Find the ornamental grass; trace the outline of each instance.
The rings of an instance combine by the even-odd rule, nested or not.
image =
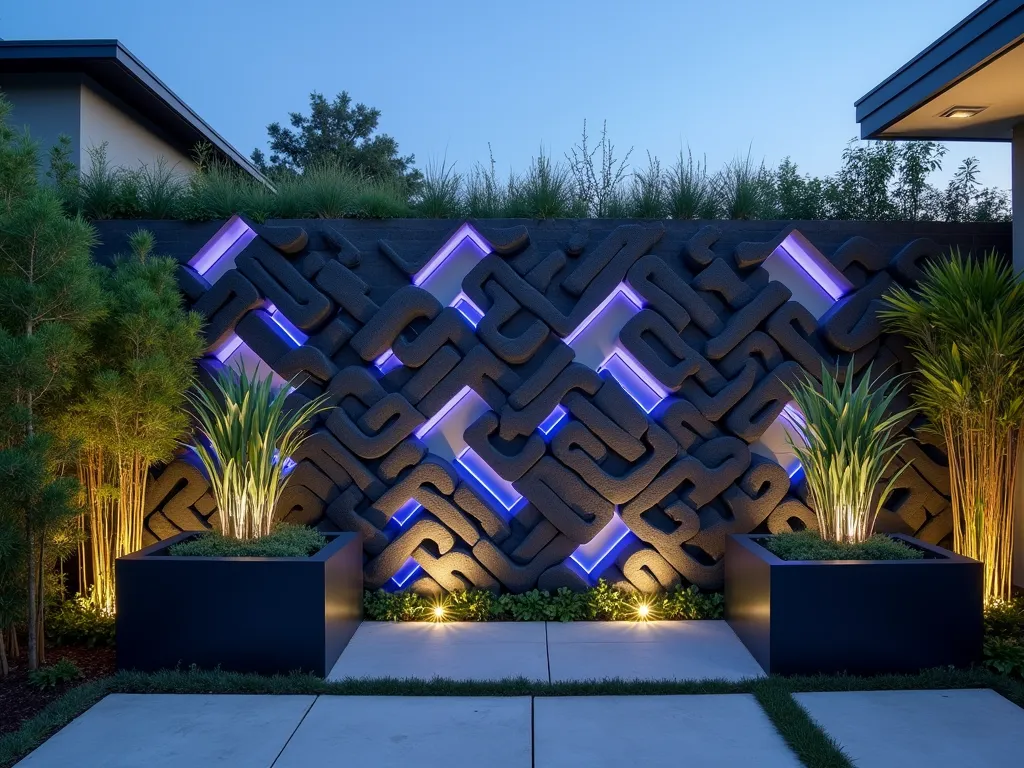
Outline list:
[[[815,513],[821,538],[840,543],[859,543],[871,536],[878,513],[906,465],[889,475],[889,470],[899,451],[909,438],[896,436],[899,423],[909,415],[909,411],[894,411],[893,402],[900,388],[897,381],[872,382],[870,366],[855,386],[852,362],[841,384],[823,365],[820,390],[810,376],[789,390],[806,423],[797,426],[801,440],[786,439],[803,466],[808,488],[809,504]],[[879,487],[888,474],[888,482]]]
[[[885,299],[889,308],[880,313],[888,329],[906,336],[919,367],[914,394],[917,404],[945,443],[949,463],[955,552],[984,562],[984,592],[987,603],[1011,597],[1013,553],[1013,500],[1021,426],[1024,415],[1024,289],[1008,263],[993,252],[975,260],[956,251],[949,258],[924,267],[924,276],[913,293],[896,286]]]
[[[293,410],[285,405],[292,386],[289,382],[275,390],[271,377],[260,378],[240,368],[236,370],[226,369],[215,381],[215,391],[198,388],[190,397],[204,439],[188,446],[202,462],[218,506],[222,535],[238,539],[253,539],[270,534],[276,507],[287,481],[286,463],[307,437],[302,425],[326,408],[323,397],[308,401]]]

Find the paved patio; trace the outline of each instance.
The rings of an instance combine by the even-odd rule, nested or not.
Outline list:
[[[761,768],[792,768],[800,765],[751,695],[528,698],[184,695],[109,695],[50,739],[18,765],[28,768],[93,768],[195,768],[208,765],[285,768],[368,764],[381,768],[559,768],[577,765],[598,768],[642,765],[757,766]],[[1024,711],[990,690],[800,694],[799,699],[839,742],[860,768],[899,766],[1019,768],[1024,750]]]
[[[452,624],[363,622],[327,679],[391,677],[429,679],[440,676],[458,680],[496,680],[519,676],[543,682],[613,678],[656,680],[686,680],[710,678],[737,680],[764,675],[760,667],[724,621],[663,621],[643,623],[627,622],[505,622]]]

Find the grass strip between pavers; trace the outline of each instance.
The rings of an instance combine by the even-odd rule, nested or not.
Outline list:
[[[675,681],[610,680],[546,683],[517,678],[495,681],[457,681],[440,678],[429,680],[385,678],[334,682],[303,674],[268,676],[191,669],[150,673],[122,672],[72,689],[24,723],[19,730],[0,736],[0,768],[7,768],[106,695],[113,693],[229,694],[281,694],[407,696],[556,696],[753,694],[792,749],[808,767],[847,768],[851,763],[790,695],[794,692],[812,692],[991,688],[1019,706],[1024,707],[1024,683],[983,669],[961,670],[934,669],[914,675],[767,677],[737,681],[713,680]]]
[[[783,679],[767,678],[753,684],[752,693],[780,735],[806,768],[853,768],[853,763],[832,736],[823,730],[796,700]]]

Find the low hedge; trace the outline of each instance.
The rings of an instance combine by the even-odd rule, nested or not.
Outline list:
[[[574,621],[601,620],[605,621],[642,620],[720,619],[724,617],[724,599],[721,593],[703,592],[693,585],[655,594],[646,594],[621,590],[602,580],[595,586],[579,593],[563,587],[553,592],[535,589],[521,594],[497,594],[488,590],[473,589],[452,593],[443,597],[434,597],[408,592],[367,591],[364,596],[364,614],[367,619],[383,621]]]

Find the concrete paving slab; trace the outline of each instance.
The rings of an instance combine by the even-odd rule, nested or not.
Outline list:
[[[544,682],[549,681],[544,622],[514,623],[510,622],[437,624],[413,622],[401,623],[365,622],[358,630],[328,676],[329,680],[384,677],[429,679],[443,677],[461,680],[498,680],[510,677],[521,677]]]
[[[352,641],[370,641],[377,643],[429,642],[433,641],[449,643],[502,643],[523,642],[546,643],[545,622],[459,622],[443,623],[421,622],[385,622],[363,621]]]
[[[537,698],[534,703],[535,768],[561,768],[565,766],[586,766],[590,768],[620,768],[628,766],[690,765],[704,768],[750,766],[761,768],[798,768],[801,764],[786,745],[753,697],[749,695],[695,695],[691,696],[581,697]]]
[[[627,622],[602,622],[550,623],[548,629],[551,682],[612,678],[657,680],[686,680],[712,678],[732,680],[763,676],[764,672],[724,621],[674,621],[641,623]]]
[[[902,768],[919,765],[931,768],[962,768],[966,766],[984,766],[988,768],[1019,768],[1024,762],[1024,711],[992,690],[941,690],[808,693],[796,694],[796,698],[816,721],[837,740],[856,765],[874,768]]]
[[[17,765],[27,768],[53,768],[102,766],[106,768],[193,768],[206,765],[271,766],[314,701],[314,696],[114,694],[104,698],[48,740]]]
[[[531,764],[531,702],[528,697],[506,698],[469,697],[356,697],[322,696],[315,703],[281,755],[274,768],[305,768],[309,766],[373,766],[377,768],[475,768],[529,768]]]

